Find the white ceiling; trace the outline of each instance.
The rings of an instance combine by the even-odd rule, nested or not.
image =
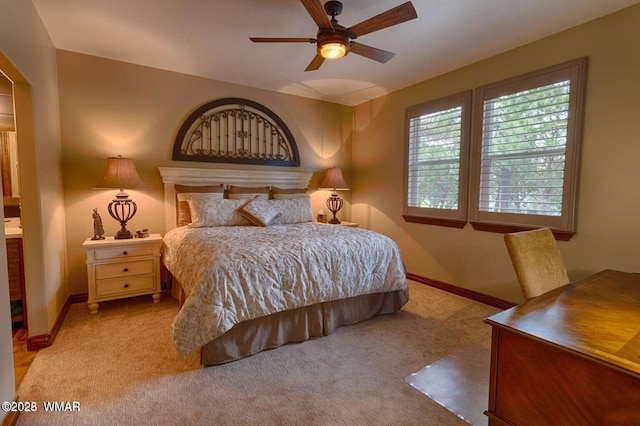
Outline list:
[[[318,71],[303,72],[315,54],[315,44],[251,43],[248,37],[316,37],[317,27],[299,0],[32,0],[44,23],[56,48],[234,83],[350,105],[355,105],[374,98],[635,4],[640,0],[412,0],[418,15],[417,19],[357,38],[359,42],[397,53],[387,64],[381,64],[352,53],[339,60],[327,60]],[[343,0],[344,10],[338,18],[340,24],[349,27],[398,5],[405,0]]]

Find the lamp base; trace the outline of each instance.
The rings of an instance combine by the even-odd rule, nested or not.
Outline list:
[[[121,228],[114,237],[114,239],[129,239],[134,238],[132,234],[126,227],[127,222],[133,218],[137,210],[137,206],[135,202],[127,197],[128,196],[121,191],[121,193],[117,194],[115,199],[108,205],[108,210],[111,216],[121,224]]]
[[[114,237],[114,239],[132,239],[133,237],[132,233],[128,230],[124,229],[122,229],[118,231]]]
[[[333,216],[329,221],[329,224],[340,224],[340,220],[336,216],[337,212],[342,208],[343,204],[343,200],[340,198],[338,192],[334,191],[331,196],[326,203],[328,209],[332,212]]]

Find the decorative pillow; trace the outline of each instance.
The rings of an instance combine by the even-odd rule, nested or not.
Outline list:
[[[278,200],[287,199],[293,199],[302,198],[307,196],[307,188],[298,189],[300,188],[292,189],[283,189],[276,187],[271,187],[271,193],[272,199],[280,199]]]
[[[191,228],[206,227],[227,226],[250,225],[252,224],[236,211],[247,201],[245,200],[215,199],[195,198],[187,199],[193,222],[188,225]]]
[[[227,197],[230,199],[251,199],[257,196],[266,199],[270,198],[269,197],[270,186],[252,188],[250,187],[242,187],[230,185],[227,188]]]
[[[184,194],[210,194],[210,198],[223,198],[224,192],[223,184],[204,186],[191,186],[175,184],[174,188],[177,195],[177,204],[178,226],[183,226],[191,223],[191,216],[189,211],[189,207]]]
[[[281,216],[274,221],[274,224],[291,224],[309,222],[315,221],[311,210],[310,197],[306,196],[302,198],[275,200],[269,200],[269,202],[275,210],[281,213]]]
[[[250,201],[238,209],[238,213],[255,225],[263,227],[268,226],[276,219],[282,215],[282,213],[273,208],[269,202],[269,201],[257,196]]]

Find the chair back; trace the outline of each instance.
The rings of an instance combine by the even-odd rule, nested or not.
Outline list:
[[[569,283],[569,278],[556,241],[550,229],[544,228],[534,230],[504,234],[504,240],[525,300],[531,299],[556,288]]]

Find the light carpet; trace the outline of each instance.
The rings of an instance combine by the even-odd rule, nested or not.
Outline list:
[[[39,352],[17,393],[21,401],[38,403],[38,411],[20,415],[18,425],[158,424],[329,425],[465,425],[464,421],[405,382],[408,375],[472,343],[489,348],[491,328],[482,322],[485,317],[497,313],[498,309],[416,283],[410,283],[410,300],[400,313],[378,317],[352,326],[339,328],[332,335],[298,344],[288,345],[228,364],[206,368],[199,366],[198,354],[186,357],[178,355],[171,341],[171,323],[177,311],[177,303],[166,297],[158,304],[152,304],[149,296],[102,303],[98,315],[89,315],[85,304],[72,305],[53,345]],[[43,401],[80,402],[80,412],[45,412]]]

